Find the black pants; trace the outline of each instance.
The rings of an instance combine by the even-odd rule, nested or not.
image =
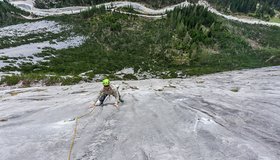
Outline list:
[[[100,104],[101,105],[102,105],[104,101],[108,95],[109,94],[104,94],[99,98]]]
[[[104,94],[99,98],[100,104],[101,106],[103,104],[105,100],[108,95],[109,94]],[[123,103],[124,101],[122,99],[120,93],[119,95],[119,101]]]

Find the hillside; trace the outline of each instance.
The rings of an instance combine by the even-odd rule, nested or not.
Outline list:
[[[40,43],[48,40],[56,43],[68,39],[72,36],[79,37],[86,37],[84,43],[77,47],[57,50],[46,47],[42,53],[37,53],[32,56],[27,52],[29,62],[23,62],[16,57],[8,56],[2,56],[1,59],[10,65],[0,68],[4,72],[19,71],[24,74],[17,76],[4,78],[1,82],[11,85],[16,84],[22,80],[28,86],[43,79],[47,84],[52,85],[57,83],[68,84],[76,83],[80,81],[90,81],[101,76],[107,76],[113,79],[140,79],[152,77],[165,78],[169,78],[184,77],[192,75],[198,75],[229,70],[260,67],[280,64],[279,55],[279,39],[280,29],[277,27],[268,27],[259,25],[255,26],[229,21],[210,12],[205,8],[201,6],[190,6],[185,8],[178,8],[168,13],[167,16],[161,19],[150,19],[107,11],[103,8],[94,8],[76,15],[66,15],[58,17],[52,17],[46,18],[46,20],[53,21],[69,27],[60,33],[36,34],[27,35],[25,37],[14,37],[15,41],[4,41],[4,36],[0,48],[7,48],[10,46],[20,46],[32,42]],[[117,75],[116,73],[126,68],[131,68],[134,70],[128,74]],[[32,61],[39,58],[44,60],[37,63]],[[4,50],[7,54],[12,50]],[[48,78],[44,75],[54,75]],[[26,54],[20,50],[22,55]],[[17,61],[21,63],[13,63]]]
[[[71,160],[77,159],[84,160],[94,159],[103,160],[144,159],[169,160],[182,160],[186,159],[193,160],[205,159],[228,160],[268,159],[279,160],[280,118],[279,114],[280,110],[280,67],[271,67],[267,68],[222,73],[185,79],[160,80],[156,79],[140,81],[111,82],[120,86],[120,91],[125,101],[120,107],[120,111],[116,110],[111,104],[114,98],[109,99],[103,107],[97,107],[94,112],[78,121],[77,135],[71,156]],[[1,97],[0,102],[0,141],[1,147],[0,151],[1,159],[6,160],[58,160],[67,159],[75,127],[75,121],[67,121],[77,116],[90,112],[89,106],[95,98],[102,84],[98,83],[85,83],[77,85],[58,87],[7,88],[2,88],[0,92]]]
[[[224,12],[228,14],[236,14],[236,13],[262,19],[265,20],[275,22],[280,22],[280,2],[277,0],[249,0],[251,1],[245,0],[205,0],[217,9]],[[85,0],[81,1],[65,0],[49,0],[45,1],[39,0],[35,0],[35,6],[39,8],[57,8],[70,6],[74,6],[81,5],[79,6],[94,5],[99,4],[107,2],[113,2],[108,0]],[[152,1],[142,0],[134,0],[134,2],[139,2],[144,4],[150,7],[160,8],[185,1],[183,0],[156,0]],[[189,0],[189,2],[197,3],[200,0]]]

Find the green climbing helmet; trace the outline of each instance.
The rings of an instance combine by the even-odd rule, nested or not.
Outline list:
[[[106,78],[106,80],[105,78],[102,82],[104,87],[105,86],[109,86],[110,84],[110,80]]]

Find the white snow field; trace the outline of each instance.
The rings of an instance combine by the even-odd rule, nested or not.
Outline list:
[[[52,42],[47,41],[36,43],[25,44],[20,46],[2,49],[0,49],[0,56],[13,57],[18,57],[25,58],[26,59],[22,59],[14,60],[14,62],[6,62],[2,60],[0,60],[0,68],[3,67],[11,65],[15,65],[17,66],[21,64],[22,63],[29,62],[33,62],[31,63],[35,64],[41,61],[44,61],[44,58],[40,57],[36,57],[34,54],[40,53],[46,48],[50,48],[58,50],[63,49],[75,47],[77,47],[84,43],[86,39],[86,38],[81,36],[78,36],[74,37],[70,37],[63,41],[53,40],[52,41]],[[32,59],[28,58],[25,57],[32,57]]]
[[[29,62],[36,63],[43,60],[43,58],[34,56],[34,54],[40,53],[46,48],[52,48],[57,50],[69,48],[73,47],[77,47],[83,44],[87,37],[77,36],[73,35],[72,37],[68,37],[66,40],[62,41],[57,39],[53,39],[49,41],[46,41],[34,43],[24,44],[18,46],[0,49],[0,56],[11,57],[21,57],[26,59],[18,59],[11,62],[7,62],[3,60],[0,60],[0,68],[11,65],[18,65],[24,62]],[[57,34],[70,29],[70,26],[60,24],[54,21],[40,20],[42,21],[24,23],[0,28],[0,38],[7,40],[12,39],[11,42],[17,41],[12,38],[18,38],[29,35],[31,35],[30,40],[35,37],[32,37],[32,35],[43,34],[48,34],[50,33]],[[32,57],[32,59],[25,58],[27,57]]]
[[[155,79],[139,81],[117,81],[112,83],[118,86],[125,102],[120,105],[120,111],[116,110],[112,105],[114,98],[108,99],[103,107],[99,106],[89,115],[84,117],[78,121],[77,135],[71,156],[72,160],[141,160],[145,159],[164,160],[271,160],[279,160],[280,152],[280,66],[266,68],[228,72],[183,79],[175,79],[165,80]],[[28,88],[0,88],[0,154],[1,160],[67,160],[76,121],[67,121],[77,116],[91,111],[88,107],[96,97],[102,83],[84,83],[71,86],[38,87]]]
[[[55,34],[59,33],[68,29],[68,26],[63,26],[58,23],[54,21],[40,20],[42,21],[32,22],[28,22],[20,24],[14,25],[12,25],[5,27],[0,28],[0,38],[2,38],[7,37],[5,38],[14,37],[20,37],[25,36],[31,34],[36,34],[50,32]]]
[[[77,37],[70,37],[63,41],[53,40],[52,41],[52,42],[47,41],[36,43],[25,44],[20,46],[2,49],[0,49],[0,55],[6,56],[9,57],[23,57],[31,56],[34,54],[42,52],[44,48],[51,47],[49,48],[58,49],[56,50],[67,48],[80,46],[85,40],[85,37],[79,36],[75,36]]]

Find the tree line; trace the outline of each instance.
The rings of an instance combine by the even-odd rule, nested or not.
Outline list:
[[[223,8],[222,10],[227,11],[229,10],[233,12],[252,13],[256,13],[256,17],[261,18],[265,18],[266,15],[273,16],[275,15],[275,13],[274,9],[280,10],[280,1],[278,0],[208,0],[208,2],[209,2]]]
[[[15,23],[19,21],[25,21],[19,16],[22,15],[29,15],[29,13],[23,11],[11,5],[4,0],[5,1],[0,2],[0,26],[2,26]]]
[[[192,5],[186,8],[175,8],[174,11],[168,13],[167,18],[167,22],[169,26],[173,29],[178,36],[178,38],[182,40],[182,44],[187,45],[189,45],[185,47],[190,47],[194,44],[202,43],[207,44],[213,43],[212,39],[212,35],[215,30],[222,30],[221,25],[217,20],[216,16],[208,11],[207,9],[202,6],[194,5]]]

